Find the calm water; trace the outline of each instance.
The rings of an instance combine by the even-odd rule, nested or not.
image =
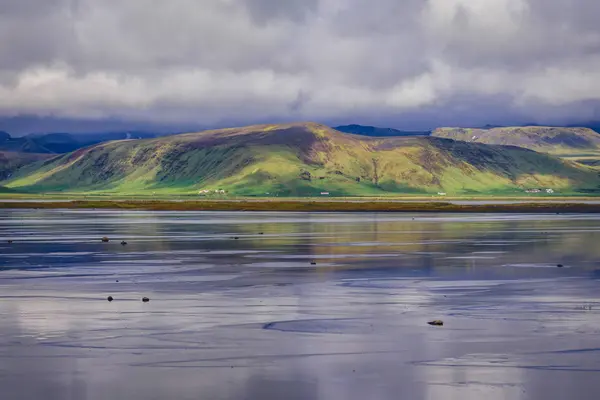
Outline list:
[[[600,215],[529,215],[214,213],[0,210],[0,391],[2,399],[90,400],[207,399],[324,399],[329,400],[364,399],[597,399],[600,386]],[[443,319],[443,328],[426,325],[432,319]],[[112,238],[108,244],[100,241],[102,235]],[[152,299],[148,304],[139,301],[144,295]]]

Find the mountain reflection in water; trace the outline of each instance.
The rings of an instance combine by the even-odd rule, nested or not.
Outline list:
[[[167,399],[462,399],[595,399],[600,388],[600,289],[600,215],[519,215],[282,213],[146,212],[42,210],[0,210],[0,386],[3,398],[32,400]],[[428,326],[432,319],[444,320],[444,327]],[[102,244],[103,235],[112,240]]]

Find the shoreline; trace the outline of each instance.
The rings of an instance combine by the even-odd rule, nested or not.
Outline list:
[[[153,200],[87,200],[25,201],[0,201],[0,209],[101,209],[124,210],[157,211],[265,211],[308,212],[399,212],[500,213],[600,213],[600,204],[582,203],[570,203],[566,201],[562,203],[529,202],[505,204],[459,204],[448,202],[424,202],[364,201],[341,202],[343,201],[285,200],[274,201],[218,200],[161,201]]]

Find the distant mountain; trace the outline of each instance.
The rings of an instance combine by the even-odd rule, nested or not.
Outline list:
[[[45,149],[49,153],[65,153],[70,152],[85,146],[85,144],[80,142],[74,135],[63,133],[52,133],[39,136],[31,135],[25,137],[25,138],[33,141]]]
[[[253,196],[338,196],[379,195],[390,193],[436,194],[443,191],[451,195],[484,193],[509,194],[522,193],[525,188],[551,188],[562,193],[570,193],[580,190],[598,190],[600,179],[596,170],[548,155],[521,148],[463,142],[434,137],[368,137],[342,133],[317,123],[297,123],[281,125],[263,125],[175,135],[156,139],[106,142],[24,167],[0,184],[13,189],[41,192],[91,192],[111,194],[155,193],[160,194],[192,194],[204,196],[240,195]]]
[[[150,133],[146,132],[109,132],[80,134],[62,133],[54,133],[32,134],[20,137],[13,137],[5,132],[0,132],[0,151],[4,151],[36,153],[61,154],[71,152],[80,148],[108,141],[132,139],[146,139],[161,136],[161,134]]]
[[[476,143],[517,146],[540,152],[564,155],[589,152],[594,153],[600,151],[600,134],[588,128],[571,128],[559,127],[528,126],[524,127],[505,127],[486,129],[456,128],[440,128],[433,131],[431,136]]]
[[[109,132],[87,133],[76,134],[72,133],[57,133],[35,134],[28,135],[25,137],[30,138],[54,153],[65,153],[73,151],[80,148],[109,141],[122,140],[134,140],[155,138],[160,136],[164,136],[165,134],[152,133],[148,132]]]
[[[391,128],[382,128],[370,126],[366,126],[353,124],[354,125],[349,125],[339,126],[332,129],[342,132],[372,137],[389,137],[412,136],[427,136],[432,133],[429,131],[404,131]]]
[[[31,153],[49,153],[50,151],[37,143],[36,141],[30,138],[24,137],[12,138],[8,133],[4,132],[0,132],[0,151],[16,152],[18,153],[22,152]]]

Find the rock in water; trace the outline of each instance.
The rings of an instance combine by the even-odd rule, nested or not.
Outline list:
[[[318,264],[315,262],[311,262],[311,266],[312,264],[313,266]]]
[[[558,264],[557,267],[559,268],[563,268],[563,265],[562,264]]]
[[[108,296],[107,300],[110,302],[112,302],[114,300],[112,296]]]
[[[122,241],[121,244],[122,245],[124,246],[128,244],[126,241]]]
[[[13,240],[7,240],[8,245],[9,244],[12,244],[13,242]]]
[[[102,240],[102,242],[107,243],[105,242],[109,242],[109,238],[108,237],[104,237],[100,240]]]
[[[147,297],[143,297],[142,300],[142,302],[146,302],[145,303],[150,301],[151,300]]]
[[[436,326],[442,326],[444,325],[443,321],[439,320],[436,320],[428,322],[429,325]]]

